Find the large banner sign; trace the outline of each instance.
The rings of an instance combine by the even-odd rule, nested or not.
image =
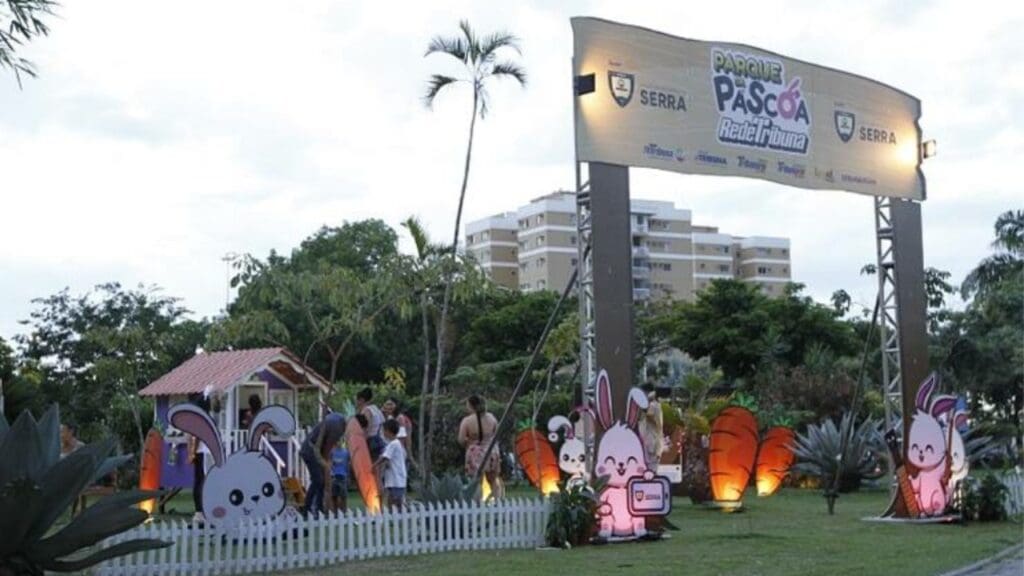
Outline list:
[[[745,45],[688,40],[648,30],[592,18],[573,18],[575,76],[595,75],[594,92],[578,96],[576,131],[578,160],[663,169],[685,173],[753,177],[805,188],[846,190],[864,194],[924,200],[926,187],[920,168],[920,101],[908,94],[870,79],[810,64]]]

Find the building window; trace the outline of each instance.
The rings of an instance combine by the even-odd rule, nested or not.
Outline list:
[[[577,245],[577,236],[575,235],[571,235],[570,238],[570,242],[573,246]]]
[[[539,280],[537,283],[537,288],[540,289],[545,289],[546,287],[546,281],[544,280]]]
[[[490,237],[489,231],[484,231],[483,234],[483,240],[487,241]]]
[[[764,275],[768,274],[771,270],[769,267],[759,266],[757,270],[759,275]]]
[[[520,289],[526,291],[524,290],[529,290],[530,286],[529,283],[520,283],[519,286]]]
[[[730,247],[728,246],[722,246],[722,252],[726,254],[729,254],[730,250]]]
[[[577,216],[575,213],[571,213],[570,216],[569,221],[570,219],[570,224],[575,225],[577,224]]]
[[[471,234],[467,236],[467,243],[469,244],[473,244],[474,242],[474,236]]]
[[[770,255],[771,251],[767,248],[759,247],[757,249],[757,253],[760,255]]]
[[[788,266],[783,268],[783,273],[786,274],[790,273],[789,272]]]
[[[536,268],[541,268],[545,265],[546,261],[546,259],[542,257],[537,259],[536,264],[535,263]]]
[[[535,244],[537,247],[542,246],[545,242],[545,235],[541,235],[537,237]]]
[[[782,253],[784,256],[788,255],[788,249],[784,249],[786,248],[782,249]]]
[[[529,263],[528,261],[524,261],[519,263],[519,269],[523,271],[527,269]]]
[[[719,272],[726,273],[728,273],[730,269],[728,265],[722,264],[720,265],[719,266]]]
[[[537,226],[541,225],[544,221],[544,216],[545,215],[541,214],[537,216],[535,220]]]
[[[699,268],[702,270],[704,270],[706,267],[705,263],[700,263]]]

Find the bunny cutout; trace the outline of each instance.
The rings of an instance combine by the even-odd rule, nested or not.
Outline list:
[[[934,516],[942,513],[945,509],[947,501],[947,442],[944,430],[938,419],[933,413],[929,399],[937,384],[936,377],[933,373],[920,387],[915,402],[916,410],[912,420],[905,449],[904,462],[910,464],[910,480],[919,510],[923,516]]]
[[[638,476],[648,479],[653,478],[653,472],[646,468],[643,444],[636,427],[641,411],[647,409],[648,401],[646,395],[637,388],[631,388],[627,404],[626,421],[614,421],[611,403],[611,390],[607,372],[602,370],[597,377],[597,417],[604,431],[597,451],[596,466],[596,477],[608,476],[608,481],[600,496],[599,515],[599,536],[605,538],[611,537],[624,538],[644,536],[647,532],[645,517],[630,514],[628,483],[630,479]]]
[[[265,435],[272,430],[279,435],[292,435],[295,429],[295,418],[285,407],[269,406],[259,411],[249,424],[249,436],[246,448],[228,456],[225,451],[216,425],[205,411],[193,404],[179,404],[170,410],[168,420],[172,426],[195,437],[210,449],[214,462],[202,486],[204,514],[211,525],[220,528],[233,526],[241,520],[277,516],[284,508],[285,500],[280,477],[271,462],[260,452],[260,444]]]
[[[568,476],[565,486],[570,487],[578,485],[584,485],[589,483],[589,475],[586,465],[586,451],[584,442],[576,437],[574,427],[567,417],[558,415],[551,418],[548,422],[549,438],[550,442],[557,442],[559,430],[564,431],[564,441],[559,450],[558,463],[560,470]]]

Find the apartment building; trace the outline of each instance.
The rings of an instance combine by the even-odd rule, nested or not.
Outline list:
[[[654,298],[692,299],[715,278],[733,278],[756,284],[767,294],[782,294],[783,287],[791,278],[789,239],[757,236],[742,237],[720,232],[716,227],[693,225],[691,212],[664,201],[632,200],[631,217],[634,297],[639,300]],[[568,281],[579,257],[575,199],[571,192],[559,191],[536,199],[514,211],[467,223],[466,242],[468,251],[475,256],[489,276],[500,285],[525,291],[562,289]]]

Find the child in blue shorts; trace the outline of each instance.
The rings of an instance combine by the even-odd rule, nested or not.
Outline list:
[[[331,451],[332,490],[332,494],[334,505],[334,509],[340,511],[345,511],[347,507],[348,478],[349,474],[350,454],[342,442],[341,442]]]

